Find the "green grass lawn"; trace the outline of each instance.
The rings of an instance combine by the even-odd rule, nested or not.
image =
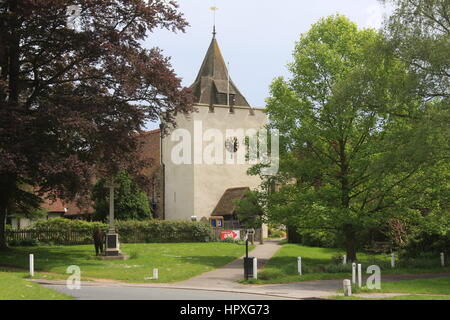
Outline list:
[[[441,277],[429,279],[409,280],[390,282],[382,282],[381,289],[379,290],[370,290],[366,288],[361,289],[357,288],[352,289],[353,294],[357,294],[364,293],[368,294],[385,293],[397,293],[400,295],[386,299],[388,300],[450,300],[450,277]],[[357,300],[363,299],[366,300],[372,300],[368,297],[361,297],[355,296],[349,297],[337,296],[332,299]],[[403,294],[412,294],[410,295],[401,295]]]
[[[347,278],[351,277],[351,265],[343,266],[332,261],[332,257],[344,253],[342,250],[337,249],[309,247],[296,244],[284,244],[280,250],[270,259],[264,268],[258,275],[258,280],[251,280],[246,282],[257,284],[290,283],[294,282],[318,280],[325,280]],[[436,258],[435,265],[429,264],[432,267],[424,268],[407,268],[401,267],[393,269],[390,268],[390,256],[386,255],[373,255],[362,253],[358,253],[359,262],[365,271],[369,265],[379,265],[382,269],[382,274],[406,274],[429,273],[450,272],[450,267],[443,268],[439,266],[439,257]],[[303,275],[299,276],[297,269],[297,257],[302,257],[302,267]]]
[[[24,280],[27,275],[26,273],[10,272],[4,272],[0,271],[0,300],[72,300],[73,298],[69,297],[57,292],[50,289],[45,288],[35,283]]]
[[[354,293],[402,293],[421,294],[425,294],[450,295],[450,277],[440,277],[438,278],[425,279],[411,280],[407,280],[391,282],[382,282],[380,290],[370,290],[366,288],[358,289],[360,288],[354,288],[352,289]]]
[[[137,244],[121,244],[121,250],[132,258],[124,261],[105,261],[96,259],[92,245],[76,246],[62,246],[28,247],[13,248],[6,252],[0,252],[0,266],[28,268],[28,255],[32,253],[35,257],[35,278],[58,279],[67,279],[66,271],[69,266],[76,265],[80,267],[82,280],[89,280],[89,278],[108,279],[139,283],[152,282],[163,283],[181,281],[225,265],[245,254],[245,246],[236,244],[216,242],[212,243]],[[159,269],[159,280],[145,280],[146,277],[152,277],[153,268]]]

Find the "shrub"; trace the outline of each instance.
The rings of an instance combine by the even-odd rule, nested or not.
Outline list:
[[[40,242],[36,239],[25,239],[21,240],[12,240],[7,243],[9,244],[7,245],[12,246],[28,247],[39,246],[40,244]]]
[[[138,221],[130,220],[132,221],[116,221],[116,228],[119,234],[121,243],[154,243],[177,242],[207,242],[211,237],[211,229],[209,225],[201,222],[181,221],[160,221],[156,220]],[[108,225],[97,222],[88,222],[80,220],[72,220],[61,218],[56,218],[45,221],[40,221],[31,226],[27,236],[40,241],[40,243],[50,245],[55,244],[59,245],[82,244],[89,244],[93,242],[92,236],[95,228],[99,227],[105,231],[108,231]]]
[[[315,247],[319,247],[332,248],[336,247],[337,240],[336,233],[324,230],[299,230],[299,234],[301,235],[301,243],[307,246]]]
[[[336,265],[342,264],[343,260],[343,255],[341,254],[337,254],[335,255],[331,258],[332,262]]]
[[[275,228],[269,228],[268,232],[269,236],[269,238],[279,239],[280,238],[285,238],[286,236],[286,232],[283,231]]]
[[[30,227],[31,230],[40,231],[46,231],[50,230],[54,231],[65,232],[69,231],[89,234],[91,236],[95,228],[99,227],[103,229],[103,230],[107,230],[107,225],[99,222],[89,222],[82,220],[71,220],[63,218],[55,218],[53,219],[38,221]]]
[[[438,268],[441,266],[440,257],[440,253],[436,252],[426,252],[419,255],[415,255],[415,257],[411,257],[407,255],[400,254],[397,263],[396,261],[396,266],[402,268],[412,268],[429,269]]]
[[[406,246],[403,249],[401,253],[404,258],[409,258],[422,257],[427,254],[431,254],[435,255],[441,252],[450,253],[450,231],[445,235],[432,235],[424,233],[420,234],[414,238],[410,240]]]
[[[139,221],[132,220],[128,221],[117,221],[116,226],[122,242],[143,242],[147,243],[170,242],[208,242],[211,235],[211,229],[209,225],[201,222],[181,221],[163,221],[157,220]]]

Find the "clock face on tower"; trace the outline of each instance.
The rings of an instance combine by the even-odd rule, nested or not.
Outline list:
[[[234,138],[228,138],[225,143],[225,147],[228,152],[232,153],[236,153],[239,149],[239,142],[237,137],[232,137]]]

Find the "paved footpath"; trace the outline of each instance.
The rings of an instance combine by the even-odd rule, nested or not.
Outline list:
[[[158,288],[192,290],[199,290],[223,292],[231,292],[243,294],[265,295],[279,298],[302,299],[315,299],[328,297],[337,295],[336,291],[342,288],[342,279],[336,280],[326,280],[302,282],[286,284],[258,285],[246,285],[240,284],[236,281],[243,279],[243,256],[225,266],[192,278],[188,280],[170,284],[133,284],[114,281],[83,282],[81,286],[114,287],[139,288]],[[248,255],[258,258],[258,269],[262,269],[265,264],[277,251],[281,247],[277,241],[267,241],[262,245],[258,245]],[[440,274],[398,275],[390,275],[382,276],[382,281],[395,281],[430,278],[450,276],[449,272]],[[62,281],[34,280],[37,282],[46,285],[55,285],[60,286],[66,283]]]

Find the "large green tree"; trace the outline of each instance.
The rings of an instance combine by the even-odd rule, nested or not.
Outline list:
[[[113,175],[123,169],[137,176],[148,162],[140,156],[140,142],[137,135],[148,122],[163,118],[167,122],[174,122],[174,114],[192,112],[192,95],[184,88],[172,68],[169,59],[157,48],[148,49],[143,47],[143,43],[155,29],[164,28],[174,31],[183,31],[187,24],[175,1],[151,0],[5,0],[0,2],[0,249],[6,248],[5,233],[5,216],[14,209],[39,206],[40,195],[46,194],[52,197],[69,198],[88,194],[94,176]],[[35,188],[29,192],[27,185]]]
[[[334,230],[342,235],[349,260],[355,261],[359,231],[371,228],[381,228],[394,219],[405,222],[425,223],[421,206],[415,206],[420,195],[422,202],[426,201],[423,191],[429,185],[427,172],[438,165],[445,166],[447,137],[440,127],[434,125],[430,115],[434,114],[437,103],[432,101],[425,105],[415,92],[418,84],[418,77],[409,71],[406,63],[393,55],[383,36],[371,29],[358,30],[357,26],[344,17],[338,15],[322,19],[300,38],[294,52],[294,62],[289,65],[291,79],[278,78],[273,82],[267,108],[272,127],[280,130],[281,146],[280,172],[276,178],[283,186],[279,192],[271,194],[268,203],[268,212],[272,220],[301,228]],[[444,217],[447,209],[442,207],[442,202],[438,201],[427,211],[437,219]],[[441,181],[439,176],[433,175],[432,179]],[[438,198],[443,196],[438,192],[433,195]]]

